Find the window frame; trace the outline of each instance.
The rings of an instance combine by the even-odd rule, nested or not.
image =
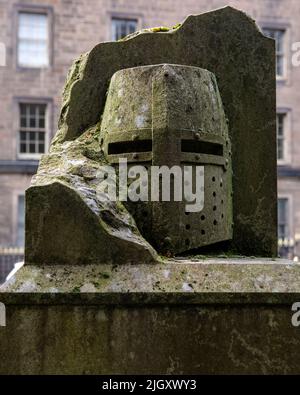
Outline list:
[[[283,50],[283,75],[277,75],[277,65],[275,70],[276,74],[276,82],[288,82],[289,78],[290,70],[290,57],[291,59],[290,52],[290,22],[269,20],[267,21],[261,21],[259,24],[261,28],[262,34],[268,37],[264,32],[264,30],[278,30],[284,31]],[[276,54],[276,63],[277,61],[277,49],[275,46]]]
[[[266,36],[275,40],[275,45],[276,65],[276,79],[284,79],[286,76],[286,47],[285,42],[286,44],[286,33],[287,35],[286,29],[272,28],[263,28],[263,31]],[[282,42],[281,43],[281,50],[279,51],[277,47],[277,45],[278,39],[271,37],[265,33],[266,30],[275,32],[274,33],[274,35],[280,33]],[[277,73],[278,63],[278,58],[282,58],[282,73],[280,74]]]
[[[276,143],[278,147],[277,123],[277,116],[280,115],[285,115],[284,122],[283,138],[284,142],[283,149],[283,158],[279,159],[277,155],[277,163],[279,166],[282,165],[286,165],[291,164],[292,160],[291,154],[292,144],[292,112],[290,108],[278,107],[276,110]]]
[[[283,239],[288,238],[290,238],[291,234],[290,223],[290,198],[287,196],[281,196],[283,195],[279,196],[278,195],[277,202],[279,208],[279,200],[283,200],[286,201],[286,210],[287,212],[285,213],[286,219],[286,223],[285,221],[284,225],[287,229],[286,235],[285,235]],[[278,230],[277,228],[278,235],[278,239],[282,239],[279,236],[279,228],[280,224],[279,219],[279,214],[278,217]]]
[[[285,130],[286,118],[286,114],[284,113],[278,113],[277,111],[276,115],[277,121],[276,127],[277,131],[277,161],[281,161],[285,159],[285,148],[286,142]],[[281,143],[281,154],[279,157],[279,140]],[[279,119],[282,123],[282,125],[280,129],[279,128]],[[279,134],[279,130],[282,130],[282,134]]]
[[[112,17],[111,20],[111,40],[114,41],[118,41],[123,38],[137,31],[138,24],[138,20],[136,19],[130,18],[132,19],[126,18],[120,18]],[[118,38],[114,38],[113,35],[113,31],[114,23],[115,21],[119,21],[122,23],[128,24],[131,23],[135,23],[136,25],[136,27],[134,31],[130,33],[131,32],[126,32],[125,36]],[[126,27],[128,27],[127,25]]]
[[[26,185],[22,190],[21,185],[16,189],[12,191],[12,197],[11,195],[12,201],[12,221],[11,226],[12,232],[11,245],[15,247],[19,246],[18,245],[17,243],[18,241],[18,212],[19,208],[18,206],[19,200],[19,196],[25,196]],[[25,199],[24,206],[25,212],[26,214],[26,197]],[[24,219],[24,226],[25,224],[25,217]],[[24,234],[24,238],[25,240],[25,236]]]
[[[16,159],[23,160],[39,160],[43,154],[47,153],[52,135],[52,128],[53,122],[52,118],[53,114],[53,103],[51,98],[41,98],[23,97],[19,97],[14,99],[14,113],[16,114],[13,128],[16,134],[16,138],[15,140],[16,144],[15,149],[16,155]],[[42,104],[46,105],[45,118],[45,153],[21,153],[20,150],[20,104]]]
[[[137,25],[136,30],[138,31],[142,29],[143,27],[144,19],[143,14],[134,13],[118,12],[108,12],[107,14],[109,23],[107,31],[107,35],[108,41],[114,41],[112,37],[112,21],[113,19],[126,20],[135,20],[137,21]]]
[[[53,37],[54,29],[53,24],[54,20],[53,15],[53,8],[50,6],[37,5],[16,4],[14,7],[13,30],[15,32],[13,41],[14,55],[14,62],[16,69],[20,71],[27,70],[38,71],[51,69],[53,65],[53,50],[54,42]],[[19,64],[18,54],[19,46],[19,38],[18,40],[19,32],[19,13],[38,14],[42,14],[47,15],[48,33],[48,66],[37,66],[23,65]]]
[[[15,241],[15,245],[18,247],[23,247],[24,249],[25,241],[25,218],[26,206],[25,195],[25,191],[22,192],[24,193],[17,193],[16,199],[17,203],[16,212],[16,222],[15,226],[16,228]],[[23,197],[24,201],[24,214],[23,218],[24,224],[24,233],[23,231],[24,244],[19,244],[19,206],[20,200],[19,202],[20,197]]]
[[[293,209],[294,211],[293,202],[293,197],[292,195],[287,193],[283,193],[283,194],[279,193],[277,199],[277,205],[280,198],[281,199],[286,199],[287,201],[287,235],[284,239],[288,239],[289,243],[291,241],[295,242],[294,226]],[[278,243],[279,245],[279,240],[285,240],[279,238],[278,230],[279,226],[279,219],[278,217],[277,233],[277,237]],[[288,248],[295,248],[293,247],[281,246],[283,247],[278,248],[279,253],[281,248],[285,248],[290,249]]]

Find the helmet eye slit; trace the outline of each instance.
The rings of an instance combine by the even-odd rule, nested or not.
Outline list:
[[[205,141],[193,140],[182,140],[181,143],[181,151],[184,152],[203,154],[214,155],[219,156],[223,156],[223,146],[222,144]]]
[[[144,152],[152,152],[152,140],[137,140],[133,141],[130,141],[112,142],[108,144],[108,155],[121,154],[127,153]]]

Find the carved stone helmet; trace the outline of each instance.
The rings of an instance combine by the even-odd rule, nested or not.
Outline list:
[[[102,120],[100,137],[103,150],[109,163],[117,167],[120,158],[127,158],[129,175],[131,166],[141,165],[147,168],[149,178],[151,178],[153,166],[179,167],[182,171],[182,177],[177,173],[170,177],[171,191],[179,177],[184,189],[192,181],[192,189],[199,181],[200,185],[200,211],[192,212],[186,209],[191,197],[184,195],[182,201],[176,201],[174,194],[169,201],[152,201],[149,192],[149,201],[132,202],[128,200],[125,204],[135,220],[142,234],[159,252],[175,254],[222,241],[232,239],[232,188],[231,147],[226,119],[215,76],[210,72],[202,68],[179,65],[163,64],[124,69],[115,73],[111,80]],[[184,174],[187,167],[192,168],[193,174],[191,179],[185,179]]]

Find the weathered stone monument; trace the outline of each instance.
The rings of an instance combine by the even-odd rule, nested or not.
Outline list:
[[[300,371],[300,334],[291,324],[291,304],[299,298],[300,266],[277,259],[275,83],[275,56],[274,41],[262,35],[253,21],[243,13],[229,6],[206,14],[188,17],[182,24],[169,29],[146,29],[115,43],[101,43],[75,62],[67,78],[58,130],[48,154],[43,156],[38,171],[26,193],[26,233],[25,266],[1,288],[0,301],[6,305],[6,327],[0,330],[0,373],[295,373]],[[168,169],[169,190],[165,190],[163,169]]]

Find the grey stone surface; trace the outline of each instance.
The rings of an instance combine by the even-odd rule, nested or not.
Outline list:
[[[135,304],[144,303],[173,304],[252,303],[260,302],[267,304],[278,303],[282,304],[289,303],[300,296],[300,265],[283,260],[270,260],[231,258],[214,258],[216,259],[168,260],[152,265],[139,263],[130,265],[111,265],[101,264],[76,266],[56,265],[38,266],[26,265],[18,271],[16,275],[0,288],[0,297],[6,303],[26,304],[30,302],[34,304],[53,303],[79,303],[114,304],[125,303]]]
[[[105,103],[105,96],[112,74],[121,69],[143,65],[164,63],[183,64],[204,68],[215,73],[229,124],[229,131],[232,142],[233,186],[233,214],[234,220],[233,241],[230,247],[246,255],[273,256],[277,255],[276,218],[276,142],[275,119],[275,52],[274,41],[263,36],[252,19],[242,12],[229,7],[196,16],[189,16],[181,27],[164,32],[148,30],[120,42],[99,44],[76,62],[70,72],[64,93],[64,97],[58,132],[54,141],[54,146],[64,141],[74,140],[88,128],[99,122]]]
[[[13,305],[7,307],[7,326],[0,328],[0,374],[177,374],[300,374],[299,348],[300,344],[299,328],[292,328],[290,306],[243,305],[193,306],[149,306],[140,307],[91,305],[78,305],[68,306],[62,305],[28,306]]]

